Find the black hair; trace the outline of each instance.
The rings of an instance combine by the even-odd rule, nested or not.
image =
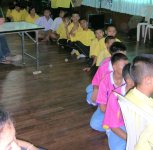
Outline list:
[[[29,15],[31,11],[33,9],[37,10],[36,9],[34,6],[33,6],[32,5],[29,9]]]
[[[67,12],[67,14],[65,14],[63,18],[67,18],[71,19],[71,14],[70,16]]]
[[[136,85],[142,84],[141,83],[142,81],[145,76],[152,76],[153,78],[153,55],[151,54],[141,54],[143,55],[136,56],[134,59],[130,69],[131,76]]]
[[[128,57],[125,55],[121,53],[116,53],[118,54],[114,54],[111,58],[111,61],[112,65],[116,63],[117,61],[124,60],[128,60]]]
[[[82,19],[81,17],[79,21],[85,20],[86,22],[87,20],[87,19],[82,17]]]
[[[131,63],[128,63],[128,64],[124,66],[122,73],[122,75],[124,79],[125,81],[129,75],[131,78],[130,71]]]
[[[106,30],[111,27],[115,28],[116,30],[116,26],[112,24],[109,24],[106,28]]]
[[[115,37],[111,36],[107,36],[105,39],[105,43],[109,43],[107,42],[113,39],[115,40]]]
[[[127,49],[125,45],[121,42],[115,42],[111,45],[110,50],[110,54],[112,55],[120,51],[126,52]]]
[[[9,9],[11,10],[15,8],[15,5],[11,2],[9,5]]]
[[[72,15],[76,14],[80,16],[80,13],[78,11],[74,11],[73,10]]]
[[[98,30],[101,30],[103,32],[105,31],[101,28],[96,28],[94,31],[94,32]]]
[[[15,5],[15,7],[20,7],[21,9],[21,5],[18,1]]]
[[[10,117],[9,113],[5,111],[1,106],[0,109],[0,128],[4,126],[2,125],[6,125],[5,124],[10,118]]]
[[[46,7],[45,6],[44,11],[50,11],[51,13],[51,9],[49,7]]]

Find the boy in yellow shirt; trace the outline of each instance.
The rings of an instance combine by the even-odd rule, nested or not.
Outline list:
[[[7,10],[6,15],[6,19],[9,23],[11,20],[11,14],[15,7],[13,3],[11,3],[10,2],[9,7]]]
[[[68,27],[66,31],[68,42],[68,44],[67,44],[70,49],[72,55],[76,53],[78,53],[78,51],[74,49],[75,47],[74,42],[76,42],[77,38],[77,36],[76,36],[78,32],[82,31],[82,27],[81,27],[79,22],[80,16],[78,12],[74,12],[73,11],[72,16],[71,18],[72,22]]]
[[[95,35],[93,31],[88,28],[88,23],[86,19],[81,19],[80,22],[80,26],[81,26],[83,30],[79,32],[76,33],[76,40],[75,45],[80,54],[77,58],[78,59],[82,58],[83,57],[89,57],[90,46],[92,42],[95,38]]]
[[[136,87],[129,92],[126,96],[127,99],[141,109],[147,113],[153,116],[153,100],[151,97],[151,96],[153,93],[153,55],[151,54],[142,54],[144,55],[137,56],[133,61],[131,68],[131,75],[135,83]],[[148,127],[143,131],[135,148],[135,150],[152,150],[153,140],[153,128],[148,125]]]
[[[19,3],[18,2],[15,6],[14,11],[13,9],[10,15],[11,21],[15,22],[19,22],[22,21],[23,17],[22,19],[23,12],[22,14],[21,8]]]
[[[35,7],[30,7],[29,9],[29,13],[26,18],[25,21],[29,23],[35,24],[35,22],[39,17],[36,12]]]

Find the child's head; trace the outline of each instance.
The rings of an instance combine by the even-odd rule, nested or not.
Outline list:
[[[102,39],[104,35],[104,31],[101,29],[96,29],[95,31],[95,35],[98,40]]]
[[[124,79],[126,83],[128,88],[130,88],[128,90],[134,87],[134,82],[132,78],[131,79],[130,69],[131,65],[129,62],[128,64],[124,66],[122,73]]]
[[[79,13],[75,11],[75,12],[72,13],[72,17],[71,18],[73,23],[78,23],[78,22],[80,18],[80,17]]]
[[[16,11],[20,11],[21,9],[20,3],[16,3],[15,7]]]
[[[88,23],[86,19],[85,18],[81,18],[83,19],[80,19],[80,26],[81,26],[83,30],[88,29]]]
[[[131,75],[135,83],[136,87],[141,86],[141,88],[145,89],[149,95],[153,93],[153,55],[149,54],[148,55],[142,54],[144,55],[137,56],[135,57],[131,66]]]
[[[9,9],[11,10],[15,8],[15,5],[11,2],[9,5]]]
[[[51,13],[50,9],[49,8],[45,8],[44,11],[44,15],[46,18],[50,17]]]
[[[69,14],[65,14],[63,18],[63,22],[68,25],[69,24],[71,20],[71,16]]]
[[[36,12],[35,7],[31,6],[29,9],[29,14],[31,15],[35,15]]]
[[[115,42],[115,38],[112,36],[107,36],[105,39],[105,44],[108,50],[109,48],[110,50],[111,45]]]
[[[15,129],[13,124],[10,118],[9,114],[0,108],[0,144],[1,150],[12,149],[12,150],[15,149],[14,146],[15,142],[14,144],[16,138],[15,135]],[[16,149],[18,150],[17,147]]]
[[[127,56],[121,53],[116,53],[118,54],[114,54],[111,58],[111,62],[113,67],[113,69],[115,73],[116,74],[120,77],[122,77],[122,71],[125,65],[128,64],[128,60]]]
[[[106,34],[107,36],[111,36],[116,37],[117,31],[115,26],[114,25],[111,25],[107,26],[106,30]]]
[[[68,11],[64,10],[61,9],[59,13],[59,17],[63,18],[67,13],[67,12]]]
[[[121,42],[115,42],[111,45],[110,50],[110,54],[113,55],[117,53],[123,53],[125,56],[126,54],[127,50],[126,52],[127,49],[125,45]]]

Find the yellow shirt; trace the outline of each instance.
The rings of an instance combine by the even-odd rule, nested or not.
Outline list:
[[[67,39],[67,36],[64,22],[62,22],[59,26],[57,30],[56,31],[57,35],[58,33],[60,37],[58,38],[61,39]]]
[[[140,108],[144,111],[148,113],[153,116],[153,99],[148,97],[139,91],[135,88],[131,90],[126,96],[127,99]],[[135,148],[135,150],[151,150],[151,148],[153,144],[153,126],[148,125],[148,126],[143,132],[140,137],[138,142]]]
[[[102,49],[101,50],[99,53],[97,57],[96,66],[100,66],[101,62],[105,59],[111,56],[108,49],[107,50],[106,46]]]
[[[70,8],[70,4],[72,4],[71,0],[57,0],[56,4],[58,8],[59,7],[66,8]]]
[[[35,21],[40,17],[36,14],[34,18],[32,18],[29,14],[26,18],[25,21],[29,23],[33,23],[34,25]]]
[[[75,32],[75,36],[71,36],[70,34],[70,40],[73,42],[77,40],[77,36],[76,36],[78,32],[82,31],[82,29],[80,25],[79,26],[78,28]],[[68,32],[70,33],[74,25],[72,22],[68,27]]]
[[[6,13],[6,17],[10,18],[11,16],[12,10],[10,9],[8,9]]]
[[[22,20],[25,21],[25,20],[28,15],[28,13],[26,9],[24,9],[20,12],[22,12]]]
[[[50,0],[51,2],[51,7],[54,8],[58,8],[57,4],[57,0]]]
[[[100,52],[105,46],[104,47],[104,42],[105,38],[103,38],[99,40],[96,38],[96,39],[92,41],[90,48],[90,57],[95,56],[97,57]]]
[[[19,12],[14,9],[14,11],[13,9],[10,15],[12,17],[12,21],[17,22],[23,21],[22,20],[22,11],[19,11]]]
[[[76,33],[76,40],[81,42],[82,43],[87,46],[90,46],[92,42],[95,38],[95,36],[94,32],[89,29],[86,31],[87,30],[83,30],[81,31]]]

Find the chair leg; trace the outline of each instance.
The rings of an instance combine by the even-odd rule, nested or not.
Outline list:
[[[139,42],[140,38],[140,25],[138,23],[137,28],[137,42]]]
[[[148,32],[148,28],[147,26],[145,30],[144,43],[146,42],[146,37]]]
[[[142,25],[142,36],[144,39],[145,31],[145,25]]]

